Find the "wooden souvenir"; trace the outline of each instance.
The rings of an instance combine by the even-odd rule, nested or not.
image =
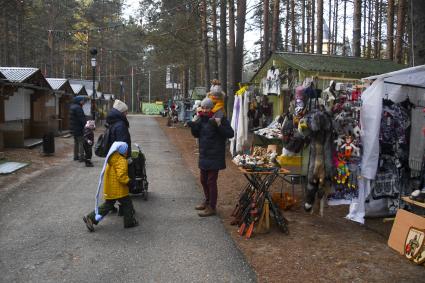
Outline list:
[[[412,260],[418,255],[421,250],[422,252],[423,243],[424,245],[425,234],[424,230],[418,229],[414,227],[411,227],[408,232],[406,237],[405,244],[404,252],[407,259]]]

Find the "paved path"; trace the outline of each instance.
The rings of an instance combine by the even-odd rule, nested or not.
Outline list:
[[[224,228],[219,217],[199,218],[193,208],[201,199],[201,194],[192,175],[185,167],[182,158],[166,137],[153,118],[145,116],[129,116],[133,141],[142,145],[147,157],[150,193],[148,202],[136,197],[133,200],[140,226],[132,229],[123,229],[122,219],[115,215],[108,215],[96,229],[96,233],[89,233],[80,217],[93,208],[97,180],[102,160],[94,158],[95,168],[85,168],[83,164],[68,160],[63,165],[50,169],[35,179],[22,185],[8,194],[1,200],[0,211],[0,282],[255,282],[255,274],[245,260]]]

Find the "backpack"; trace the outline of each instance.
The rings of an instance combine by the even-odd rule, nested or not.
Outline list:
[[[94,151],[96,156],[101,157],[106,157],[111,146],[110,139],[110,128],[108,124],[106,124],[104,133],[99,136],[95,145],[95,149]]]

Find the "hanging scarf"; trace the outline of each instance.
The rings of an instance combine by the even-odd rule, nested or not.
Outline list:
[[[95,201],[95,220],[99,222],[102,218],[102,217],[98,212],[98,207],[100,190],[103,184],[103,179],[106,168],[107,165],[110,157],[114,152],[117,152],[123,155],[127,152],[128,148],[128,147],[127,143],[123,142],[114,142],[111,146],[109,151],[105,159],[103,167],[100,175],[99,178],[96,196]]]

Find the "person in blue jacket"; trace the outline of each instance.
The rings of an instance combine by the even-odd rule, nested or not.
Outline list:
[[[73,98],[73,101],[70,107],[69,116],[70,114],[70,131],[74,138],[74,160],[77,160],[81,162],[85,161],[84,149],[83,144],[84,140],[83,135],[84,128],[86,124],[86,118],[82,107],[85,100],[85,96],[77,96]]]
[[[201,103],[200,119],[194,122],[190,121],[187,125],[191,128],[191,132],[193,136],[199,139],[199,157],[200,179],[203,189],[205,197],[204,201],[199,205],[194,208],[197,210],[203,210],[197,214],[202,217],[211,216],[216,214],[217,195],[218,193],[217,187],[218,171],[226,168],[225,159],[225,153],[226,139],[234,137],[234,132],[230,125],[229,121],[225,117],[219,118],[214,118],[212,110],[214,105],[212,100],[206,97]]]

